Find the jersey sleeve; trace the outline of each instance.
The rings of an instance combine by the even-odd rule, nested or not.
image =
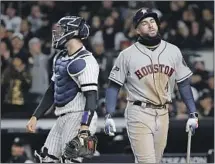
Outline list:
[[[98,80],[99,70],[99,66],[97,62],[93,56],[89,56],[85,58],[84,57],[86,64],[86,65],[84,69],[77,77],[79,83],[82,91],[85,92],[85,91],[96,90],[97,92],[98,88]]]
[[[177,51],[176,64],[176,82],[178,83],[186,79],[187,78],[188,78],[193,74],[189,67],[187,65],[182,55],[180,50],[177,47]]]
[[[109,79],[122,86],[124,84],[127,74],[128,70],[125,58],[125,55],[122,53],[120,53],[114,64],[114,65],[110,73],[109,78]]]

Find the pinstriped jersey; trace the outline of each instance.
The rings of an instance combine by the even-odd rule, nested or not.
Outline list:
[[[83,92],[91,90],[98,90],[97,86],[98,84],[98,80],[99,68],[98,64],[96,60],[93,56],[91,52],[87,51],[84,46],[83,48],[71,56],[66,55],[62,55],[61,56],[62,52],[55,56],[53,63],[53,74],[52,79],[55,83],[55,101],[56,107],[55,114],[58,115],[69,112],[82,111],[84,110],[86,100],[83,94]],[[74,70],[78,72],[73,74]]]
[[[153,52],[146,47],[138,42],[135,43],[126,49],[121,51],[109,75],[109,79],[117,83],[122,86],[124,85],[128,93],[127,101],[135,101],[137,100],[145,102],[149,102],[154,104],[159,105],[171,102],[171,94],[173,93],[175,82],[180,82],[191,76],[192,72],[186,64],[180,51],[178,47],[163,40],[162,39],[160,44]]]

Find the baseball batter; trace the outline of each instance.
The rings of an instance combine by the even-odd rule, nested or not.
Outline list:
[[[110,83],[106,93],[106,107],[108,112],[105,123],[105,133],[113,136],[116,129],[114,121],[111,116],[115,109],[117,97],[120,87],[124,85],[128,94],[127,98],[128,102],[125,112],[126,125],[127,131],[133,152],[135,156],[135,161],[139,163],[160,163],[167,141],[167,137],[169,124],[168,105],[171,101],[171,96],[176,81],[182,97],[189,110],[190,114],[187,124],[186,131],[188,131],[190,126],[194,129],[198,127],[198,117],[191,89],[188,78],[193,74],[187,66],[178,47],[161,39],[159,32],[159,20],[157,14],[146,8],[142,8],[136,12],[133,20],[136,31],[139,36],[137,42],[121,52],[116,60],[109,77]]]
[[[97,102],[97,90],[99,67],[91,52],[87,51],[81,42],[89,36],[89,30],[88,26],[83,18],[74,16],[67,16],[59,19],[57,29],[53,31],[53,48],[61,50],[55,57],[53,63],[53,72],[52,81],[42,100],[27,125],[27,130],[34,133],[35,131],[37,121],[51,106],[55,105],[55,113],[58,117],[50,132],[40,153],[36,153],[36,155],[39,160],[38,162],[54,162],[58,163],[64,151],[66,144],[78,134],[86,133],[89,129],[92,135],[96,132],[97,115],[95,111]],[[77,159],[71,159],[72,163]]]

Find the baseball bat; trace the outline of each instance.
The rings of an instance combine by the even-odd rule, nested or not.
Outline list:
[[[190,163],[190,158],[191,144],[192,130],[190,126],[188,133],[188,137],[187,150],[187,163]]]

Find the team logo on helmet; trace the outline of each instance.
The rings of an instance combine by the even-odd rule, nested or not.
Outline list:
[[[143,9],[140,11],[144,14],[148,11],[145,9]]]

